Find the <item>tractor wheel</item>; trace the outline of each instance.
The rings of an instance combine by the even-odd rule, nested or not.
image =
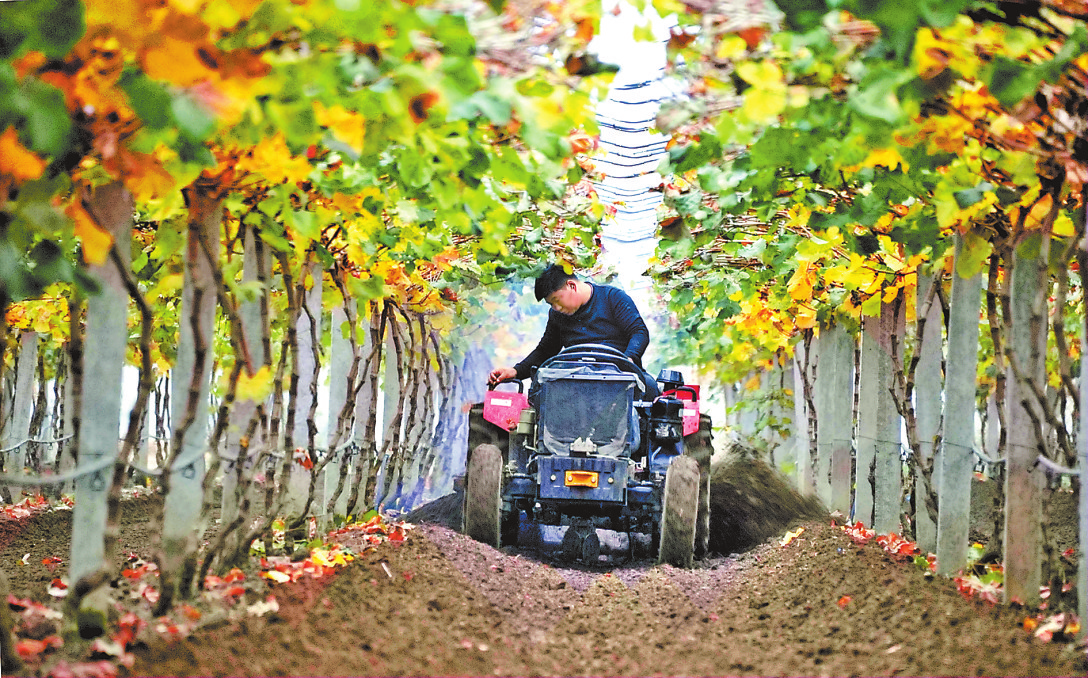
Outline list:
[[[501,546],[517,546],[520,528],[520,515],[521,511],[516,509],[501,514]]]
[[[505,455],[509,442],[510,434],[506,431],[483,418],[483,403],[477,403],[471,407],[469,414],[468,444],[467,448],[469,458],[478,446],[482,444],[490,444],[499,448]]]
[[[588,565],[596,565],[599,561],[601,552],[600,541],[594,529],[586,537],[582,542],[581,551],[581,557],[584,563]]]
[[[500,543],[501,484],[502,464],[502,454],[498,447],[488,444],[483,444],[475,448],[470,456],[466,473],[463,512],[464,533],[478,541],[498,548]]]
[[[685,455],[693,458],[698,462],[700,474],[699,481],[698,514],[695,533],[694,554],[696,559],[701,559],[707,554],[709,546],[710,520],[710,485],[711,459],[713,452],[711,429],[711,417],[705,413],[700,415],[700,425],[698,431],[684,439]]]
[[[676,567],[689,568],[692,563],[698,508],[700,472],[698,463],[694,458],[687,456],[678,456],[672,460],[667,471],[664,488],[658,557],[659,563],[667,563]]]

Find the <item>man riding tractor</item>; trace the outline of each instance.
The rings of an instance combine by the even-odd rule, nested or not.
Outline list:
[[[489,387],[515,380],[518,392],[488,390],[485,402],[472,408],[465,487],[464,532],[491,545],[516,544],[521,517],[533,523],[566,526],[562,550],[567,557],[595,563],[601,554],[597,528],[648,535],[660,561],[689,567],[693,556],[705,554],[709,533],[710,419],[699,413],[699,387],[684,384],[680,373],[664,369],[656,381],[643,370],[640,359],[650,340],[648,330],[629,295],[617,288],[585,282],[555,264],[536,279],[536,297],[552,305],[544,335],[532,353],[514,367],[499,367],[489,374]],[[523,393],[521,379],[533,377],[528,397]]]

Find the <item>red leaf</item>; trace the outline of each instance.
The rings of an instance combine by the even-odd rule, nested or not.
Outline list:
[[[749,50],[753,49],[758,46],[762,39],[767,33],[766,27],[760,26],[753,26],[737,31],[737,35],[744,40]]]
[[[223,582],[228,583],[233,583],[239,581],[245,580],[245,574],[239,568],[235,567],[230,570],[227,575],[223,578]]]
[[[840,608],[844,609],[852,600],[851,596],[844,595],[839,599],[837,603]]]
[[[16,645],[16,651],[24,661],[36,660],[42,653],[51,648],[57,649],[63,646],[63,641],[59,636],[51,635],[41,640],[29,639],[20,640]]]
[[[431,92],[425,92],[412,98],[409,103],[409,113],[415,123],[420,123],[428,117],[428,110],[438,101],[438,95]]]

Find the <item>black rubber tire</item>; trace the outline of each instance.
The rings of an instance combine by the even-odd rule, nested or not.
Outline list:
[[[573,526],[569,526],[565,532],[560,545],[560,553],[563,560],[568,561],[574,561],[579,555],[581,546],[578,539],[577,531]]]
[[[582,542],[581,549],[581,557],[584,563],[588,565],[593,565],[598,563],[600,559],[601,549],[599,538],[594,530],[589,533]]]
[[[694,547],[694,554],[696,559],[700,559],[707,555],[709,547],[710,523],[710,490],[711,458],[713,454],[712,436],[711,432],[712,424],[710,415],[703,413],[700,417],[700,425],[698,431],[685,438],[684,443],[685,455],[693,458],[698,462],[700,473],[698,511]]]
[[[500,537],[502,546],[517,546],[520,528],[520,510],[502,512],[500,517],[501,523],[500,527],[501,533]]]
[[[658,562],[681,568],[690,568],[692,563],[698,508],[700,471],[698,462],[694,458],[687,456],[678,456],[673,459],[668,468],[664,487]]]
[[[476,540],[497,548],[500,546],[500,529],[502,454],[498,447],[488,444],[483,444],[475,448],[470,456],[466,473],[463,512],[464,533]]]
[[[490,444],[498,447],[506,458],[509,445],[510,434],[498,426],[484,419],[483,414],[483,403],[477,403],[472,406],[469,413],[469,426],[467,451],[470,458],[475,449],[482,444]]]

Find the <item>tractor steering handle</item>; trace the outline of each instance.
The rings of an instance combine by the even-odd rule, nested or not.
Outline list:
[[[553,361],[583,358],[591,358],[615,364],[619,367],[630,366],[629,371],[638,370],[637,365],[623,352],[610,346],[601,344],[577,344],[563,349],[556,355],[544,362],[541,368]]]

